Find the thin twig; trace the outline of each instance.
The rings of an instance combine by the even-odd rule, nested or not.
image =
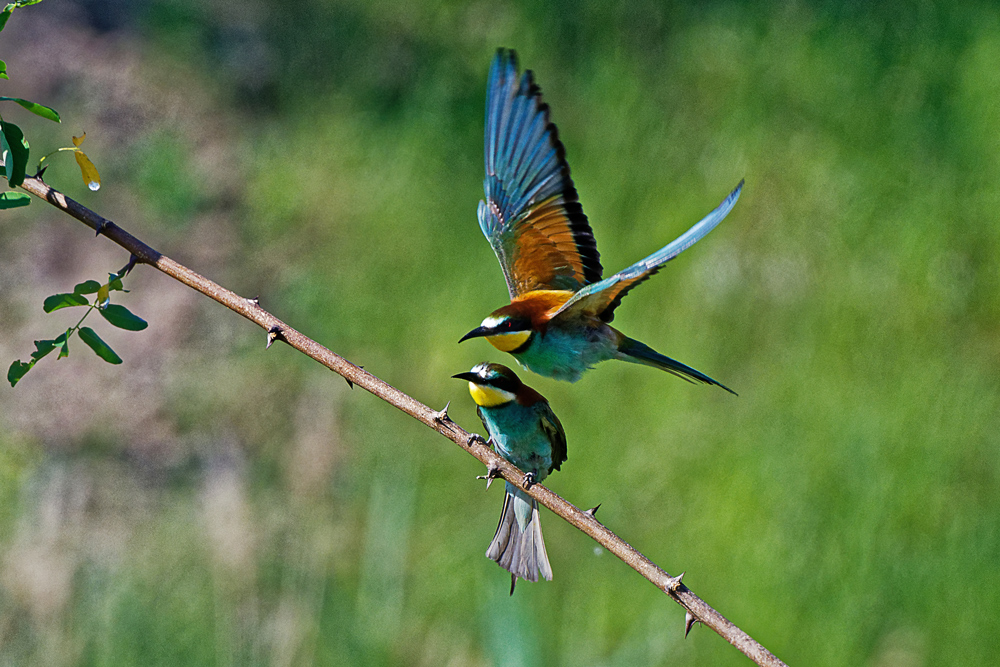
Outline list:
[[[27,191],[86,224],[127,250],[136,258],[215,300],[260,326],[267,332],[267,344],[281,340],[344,377],[348,382],[366,390],[420,421],[457,444],[491,469],[498,469],[503,477],[524,489],[524,473],[500,457],[479,438],[464,430],[448,418],[447,410],[435,411],[290,327],[258,305],[257,300],[242,297],[163,255],[113,223],[50,187],[38,178],[27,177],[22,186]],[[550,510],[592,538],[635,570],[683,607],[693,619],[711,628],[759,665],[773,667],[785,664],[688,589],[680,580],[683,575],[672,577],[598,521],[593,512],[581,510],[540,484],[533,484],[526,492]],[[690,622],[685,622],[685,630],[690,629]]]

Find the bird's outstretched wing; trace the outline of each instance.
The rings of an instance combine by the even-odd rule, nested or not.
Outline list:
[[[614,311],[628,291],[657,272],[661,266],[700,240],[724,219],[734,206],[740,195],[744,183],[742,179],[738,185],[717,208],[679,237],[663,248],[611,277],[584,287],[574,295],[554,313],[553,317],[572,309],[582,309],[586,312],[599,316],[604,322],[609,322],[613,319]]]
[[[501,48],[493,60],[488,80],[485,133],[485,201],[480,202],[478,213],[481,228],[498,257],[512,298],[537,289],[577,290],[601,279],[602,269],[592,231],[579,203],[556,127],[549,121],[549,112],[529,69],[519,78],[515,52]]]

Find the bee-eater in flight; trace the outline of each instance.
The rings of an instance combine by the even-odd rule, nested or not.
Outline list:
[[[523,384],[514,372],[501,364],[481,363],[468,372],[458,374],[452,377],[468,381],[470,393],[477,406],[477,412],[498,454],[525,472],[527,485],[542,481],[553,470],[557,470],[567,457],[566,440],[563,428],[544,397],[531,388]],[[540,575],[550,581],[552,576],[539,521],[539,509],[536,501],[510,482],[506,482],[503,508],[497,529],[486,555],[511,573],[511,595],[518,577],[535,583]]]
[[[501,48],[493,60],[488,80],[485,132],[485,201],[480,202],[478,212],[480,226],[500,261],[512,303],[493,312],[476,328],[460,340],[483,336],[497,349],[511,353],[521,365],[541,375],[574,382],[597,362],[614,359],[653,366],[685,379],[718,386],[735,393],[712,378],[625,335],[609,325],[620,302],[633,287],[650,277],[665,263],[704,237],[730,212],[739,197],[743,182],[712,212],[669,245],[607,279],[602,279],[602,267],[591,227],[579,203],[559,137],[530,69],[519,77],[515,52]]]

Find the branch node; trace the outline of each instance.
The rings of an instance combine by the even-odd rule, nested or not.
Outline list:
[[[266,349],[269,349],[274,342],[279,339],[285,341],[280,327],[276,325],[268,330],[267,334],[267,338]]]
[[[495,462],[491,462],[487,467],[487,474],[478,476],[475,479],[486,479],[486,489],[488,490],[494,479],[502,476],[500,469]]]

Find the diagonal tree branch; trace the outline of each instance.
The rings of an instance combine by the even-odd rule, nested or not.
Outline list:
[[[27,177],[21,188],[86,224],[130,252],[134,260],[151,266],[213,299],[260,326],[266,331],[268,348],[275,340],[281,340],[342,376],[351,383],[368,391],[418,420],[459,445],[493,471],[517,485],[553,512],[595,540],[686,609],[685,635],[694,622],[700,622],[712,629],[760,666],[776,667],[786,665],[761,645],[697,596],[681,582],[683,574],[672,577],[598,521],[592,511],[583,511],[540,484],[534,484],[527,490],[524,486],[524,473],[498,455],[478,437],[466,431],[450,420],[446,410],[435,411],[292,328],[259,306],[256,299],[243,298],[156,251],[115,224],[50,187],[37,177]]]

